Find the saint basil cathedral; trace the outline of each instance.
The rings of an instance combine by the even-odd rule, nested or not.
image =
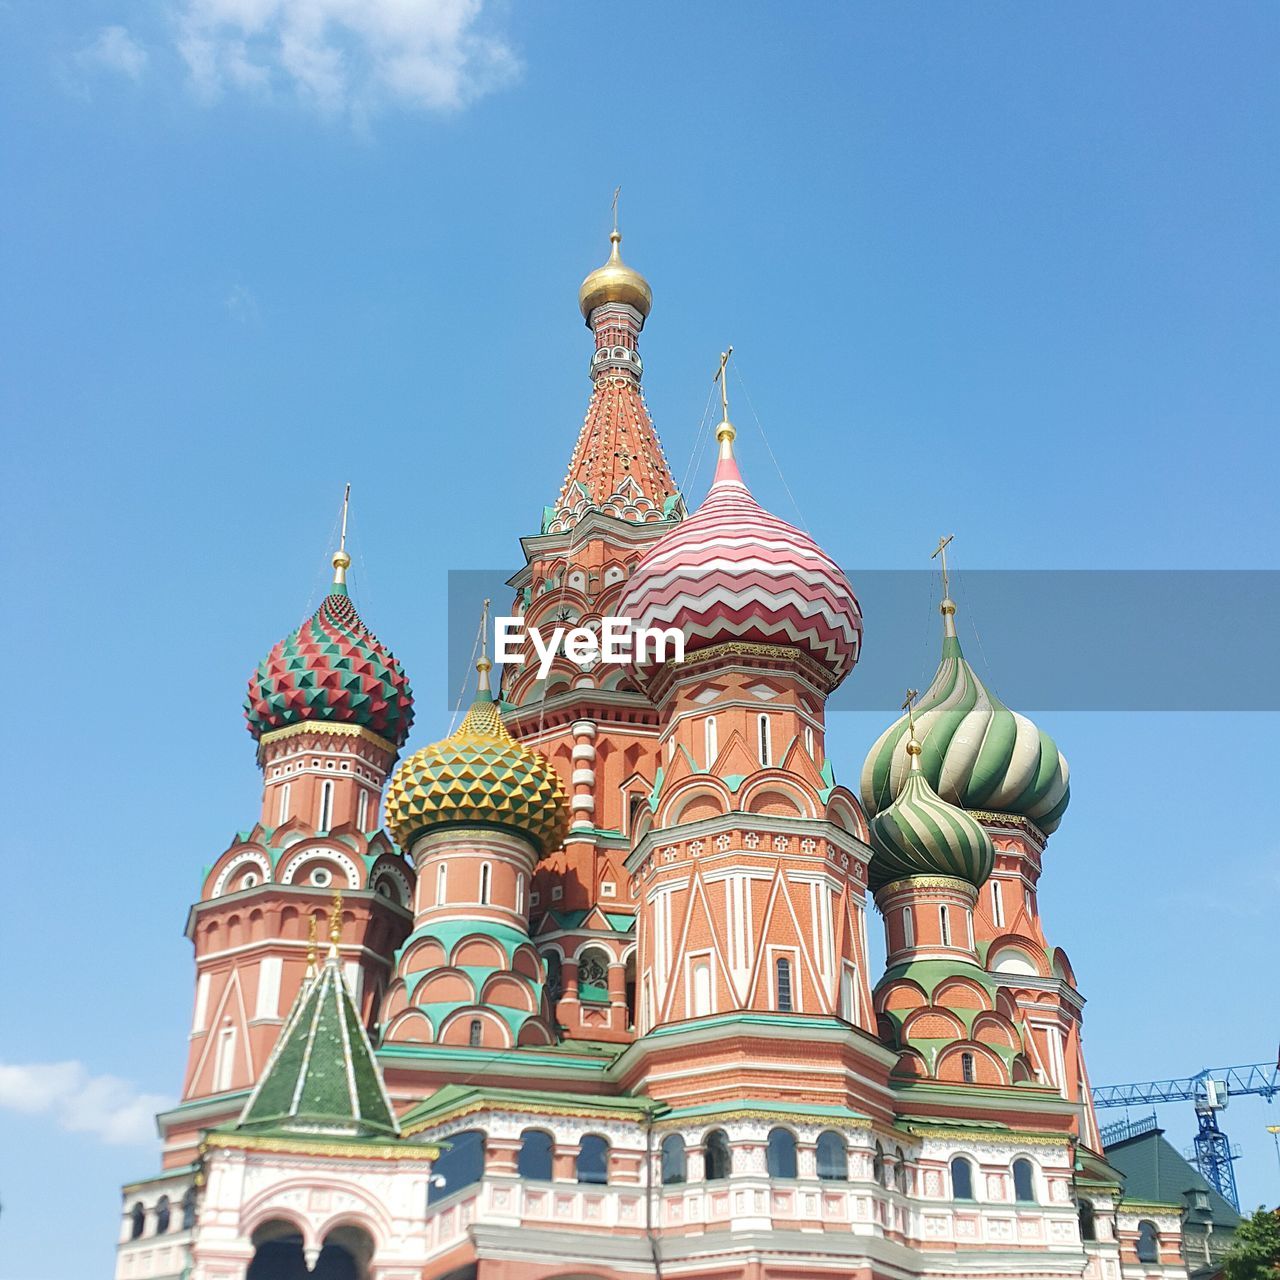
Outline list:
[[[591,397],[559,497],[525,537],[510,613],[547,630],[619,617],[684,635],[684,660],[642,657],[629,664],[505,664],[498,688],[482,655],[470,708],[455,733],[405,756],[415,708],[404,667],[355,609],[340,549],[328,597],[252,673],[245,711],[263,781],[261,813],[208,868],[187,922],[197,974],[182,1102],[161,1116],[162,1172],[125,1187],[116,1280],[677,1280],[963,1277],[1069,1280],[1182,1279],[1180,1205],[1125,1200],[1121,1175],[1104,1160],[1082,1052],[1082,999],[1065,952],[1050,943],[1036,900],[1044,856],[1070,801],[1066,762],[1049,734],[996,699],[964,658],[945,581],[934,682],[873,745],[852,789],[826,754],[825,702],[858,663],[864,623],[853,585],[811,537],[760,507],[745,480],[726,403],[711,491],[691,512],[669,469],[642,395],[639,338],[653,303],[647,280],[623,262],[616,230],[608,262],[585,278],[578,301],[594,341]],[[871,970],[868,928],[885,929],[886,969]]]

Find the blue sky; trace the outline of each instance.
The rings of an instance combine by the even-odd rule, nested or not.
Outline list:
[[[686,472],[718,352],[730,341],[787,486],[748,424],[739,456],[761,501],[808,526],[845,565],[916,569],[945,530],[960,568],[1280,568],[1276,498],[1279,9],[1266,4],[658,6],[623,14],[592,4],[427,3],[397,26],[387,0],[154,0],[0,4],[0,335],[13,659],[4,754],[10,789],[0,1060],[77,1066],[0,1076],[0,1280],[69,1280],[109,1268],[121,1182],[155,1166],[139,1117],[180,1086],[193,981],[183,922],[202,869],[257,812],[258,777],[238,709],[250,668],[319,599],[342,483],[353,483],[353,590],[364,616],[404,659],[418,694],[417,746],[445,731],[453,698],[443,666],[446,571],[508,565],[558,489],[589,390],[576,284],[604,255],[611,189],[622,182],[626,255],[650,277],[657,302],[643,340],[648,399],[678,478]],[[1057,713],[1042,718],[1072,762],[1074,802],[1046,857],[1043,910],[1088,994],[1086,1041],[1095,1082],[1148,1078],[1267,1058],[1276,1051],[1275,930],[1280,841],[1273,819],[1275,715]],[[1280,1198],[1266,1105],[1242,1100],[1227,1113],[1246,1203]],[[852,782],[884,716],[840,712],[829,742],[842,778]],[[1190,1141],[1190,1107],[1164,1115],[1178,1145]],[[913,648],[903,681],[929,675]],[[1169,601],[1169,628],[1197,628]]]

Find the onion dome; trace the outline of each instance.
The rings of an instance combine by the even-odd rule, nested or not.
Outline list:
[[[721,454],[709,494],[695,513],[655,543],[639,560],[620,606],[621,614],[631,619],[634,628],[678,628],[684,633],[686,655],[731,640],[796,649],[826,669],[832,689],[853,669],[860,652],[863,616],[847,576],[810,536],[761,508],[745,485],[733,454],[734,428],[725,417],[717,431]]]
[[[351,557],[341,549],[334,556],[335,577],[329,593],[309,620],[274,646],[249,681],[245,710],[249,730],[257,740],[271,731],[306,722],[337,723],[360,726],[400,747],[405,743],[414,715],[409,681],[397,659],[362,622],[348,594],[345,576]]]
[[[457,731],[443,741],[420,750],[400,765],[392,779],[386,801],[386,825],[402,850],[408,851],[413,841],[427,829],[453,824],[493,825],[514,829],[531,841],[542,854],[559,848],[568,830],[568,804],[556,770],[541,754],[516,742],[507,731],[489,688],[488,674],[492,664],[484,657],[476,666],[480,676],[477,697]]]
[[[921,768],[921,745],[910,738],[903,753],[907,774],[893,803],[878,814],[870,823],[870,840],[874,851],[868,875],[873,890],[898,879],[921,875],[958,877],[977,887],[988,878],[994,866],[994,849],[990,837],[976,819],[964,810],[943,800],[933,789]]]
[[[645,319],[652,309],[652,292],[647,280],[637,271],[623,262],[620,253],[621,233],[615,228],[610,237],[612,248],[607,262],[592,272],[584,279],[579,291],[579,306],[589,325],[592,311],[608,303],[623,303],[633,307]]]
[[[1057,828],[1070,799],[1068,765],[1052,738],[1026,717],[1008,709],[981,682],[963,655],[954,622],[955,604],[948,596],[941,604],[944,623],[943,657],[932,682],[914,709],[916,733],[923,747],[919,768],[940,797],[965,809],[1004,813],[1028,819],[1047,835]],[[861,795],[868,813],[878,813],[897,794],[907,769],[902,747],[909,734],[908,717],[904,715],[884,732],[866,757],[861,777]]]

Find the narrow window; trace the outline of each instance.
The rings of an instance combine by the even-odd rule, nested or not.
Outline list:
[[[447,881],[447,863],[441,863],[438,867],[436,881],[436,905],[443,905],[446,899]]]
[[[914,919],[911,909],[907,907],[902,910],[902,927],[904,947],[911,948],[915,946]]]
[[[686,1180],[686,1151],[684,1139],[680,1134],[673,1133],[666,1136],[661,1143],[661,1181],[663,1186],[684,1184]]]
[[[578,1183],[604,1185],[608,1180],[609,1143],[604,1137],[589,1134],[582,1137],[576,1162],[576,1174]]]
[[[779,1011],[788,1012],[793,1010],[791,972],[791,962],[786,958],[779,958],[776,962],[776,1003]]]
[[[362,832],[365,830],[368,816],[368,803],[369,797],[367,792],[361,789],[359,793],[358,804],[358,826]]]
[[[807,754],[813,759],[814,757],[814,735],[811,726],[806,726],[803,731],[804,743]]]
[[[161,1196],[156,1205],[156,1235],[167,1234],[170,1228],[171,1218],[170,1202],[167,1196]]]
[[[563,992],[562,960],[558,952],[550,950],[542,954],[546,967],[545,988],[548,1001],[553,1012],[557,1003]]]
[[[768,1135],[766,1155],[767,1171],[770,1177],[794,1179],[797,1175],[797,1156],[795,1136],[787,1129],[779,1127],[771,1130]]]
[[[895,1151],[895,1180],[898,1191],[905,1195],[909,1192],[909,1176],[905,1154],[899,1146]]]
[[[966,1083],[973,1083],[975,1080],[975,1064],[974,1055],[970,1052],[965,1052],[961,1054],[961,1062],[962,1080]]]
[[[966,909],[962,912],[965,924],[968,949],[971,951],[975,949],[975,944],[972,912]]]
[[[484,1173],[485,1151],[485,1134],[479,1129],[450,1134],[448,1148],[435,1160],[428,1188],[428,1206],[482,1179]]]
[[[886,1166],[884,1150],[882,1145],[878,1140],[875,1145],[873,1160],[873,1177],[876,1183],[883,1186],[887,1186],[886,1177]]]
[[[324,780],[321,785],[320,807],[319,812],[318,830],[326,832],[331,828],[332,819],[334,783],[330,780]]]
[[[1015,1197],[1017,1203],[1035,1203],[1033,1167],[1030,1161],[1024,1158],[1019,1158],[1013,1162],[1012,1169]]]
[[[291,784],[286,782],[279,789],[280,800],[279,805],[279,823],[282,824],[289,818],[290,802]]]
[[[482,905],[490,904],[491,888],[491,878],[492,872],[490,863],[483,863],[480,870],[480,896],[479,900]]]
[[[553,1136],[545,1131],[531,1129],[524,1131],[517,1161],[517,1173],[523,1179],[536,1181],[551,1181],[553,1174]]]
[[[1159,1259],[1159,1236],[1155,1226],[1151,1221],[1144,1220],[1139,1223],[1139,1231],[1137,1245],[1137,1256],[1139,1261],[1145,1263],[1157,1263]]]
[[[518,914],[523,914],[525,907],[525,878],[522,873],[517,875],[516,896],[516,910]]]
[[[1096,1241],[1097,1237],[1093,1204],[1086,1200],[1079,1200],[1077,1204],[1080,1235],[1082,1241]]]
[[[1004,909],[1002,895],[1002,885],[997,881],[993,881],[991,885],[991,899],[993,922],[998,927],[1003,927],[1005,922]]]
[[[762,766],[767,767],[771,765],[771,738],[770,719],[768,715],[762,713],[758,718],[759,746],[759,758]]]
[[[583,953],[579,960],[578,973],[578,993],[581,1000],[588,1001],[605,1002],[609,1000],[608,982],[609,956],[605,952],[592,948]]]
[[[130,1238],[135,1240],[141,1238],[145,1230],[145,1209],[141,1203],[136,1203],[131,1211],[130,1220]]]
[[[711,972],[709,960],[704,959],[693,960],[691,968],[692,1002],[692,1012],[695,1017],[707,1016],[712,1012],[711,987]]]
[[[196,1224],[196,1191],[195,1187],[190,1187],[184,1195],[182,1203],[182,1229],[187,1230],[193,1229]]]
[[[843,1135],[836,1131],[827,1130],[821,1133],[818,1138],[816,1147],[817,1171],[819,1179],[833,1181],[846,1181],[848,1177],[848,1160],[847,1145]]]
[[[483,1030],[482,1021],[479,1019],[472,1019],[469,1028],[469,1047],[480,1047],[482,1042]]]
[[[716,720],[715,716],[707,716],[704,722],[704,747],[705,769],[710,770],[718,754],[718,736]]]
[[[941,941],[942,945],[947,946],[951,945],[950,928],[948,909],[946,906],[939,906],[939,914]]]
[[[236,1034],[235,1026],[227,1026],[220,1030],[215,1056],[213,1087],[215,1092],[223,1092],[231,1087],[234,1069],[234,1057]]]
[[[715,1181],[727,1179],[730,1175],[731,1167],[731,1156],[727,1133],[721,1129],[714,1129],[707,1134],[704,1143],[704,1176],[707,1181]]]
[[[968,1160],[958,1157],[951,1161],[950,1166],[953,1198],[957,1200],[973,1200],[973,1183],[972,1168]]]

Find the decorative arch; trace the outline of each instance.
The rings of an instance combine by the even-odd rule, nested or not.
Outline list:
[[[347,878],[346,889],[359,890],[362,886],[361,873],[353,859],[343,851],[322,845],[308,844],[308,847],[290,856],[282,869],[279,879],[280,884],[292,884],[299,869],[311,861],[334,864]]]
[[[957,1040],[966,1039],[967,1033],[964,1024],[958,1017],[946,1010],[931,1006],[914,1012],[903,1022],[901,1034],[903,1039],[948,1040]]]
[[[953,1083],[964,1083],[962,1055],[972,1053],[974,1066],[974,1083],[993,1085],[1009,1084],[1008,1073],[1002,1060],[989,1048],[974,1041],[966,1041],[949,1047],[940,1054],[937,1062],[935,1075],[937,1080]]]
[[[732,797],[728,788],[722,781],[707,774],[696,774],[682,781],[661,799],[656,819],[657,826],[665,828],[703,818],[720,816],[731,811]]]
[[[786,817],[814,818],[818,816],[819,801],[815,793],[793,777],[778,770],[764,770],[752,777],[742,788],[738,797],[738,807],[745,812]]]
[[[449,961],[452,966],[465,966],[506,969],[507,957],[505,950],[499,942],[485,934],[476,933],[465,936],[456,943],[450,955]]]
[[[986,966],[989,972],[1042,977],[1051,977],[1049,963],[1041,947],[1032,939],[1019,933],[1007,932],[995,937],[988,948]]]
[[[824,816],[843,830],[852,834],[866,844],[869,840],[869,828],[865,814],[860,804],[854,796],[844,788],[837,787],[828,798]]]
[[[933,1003],[953,1009],[988,1011],[992,1009],[992,1001],[989,993],[978,983],[959,975],[946,978],[938,984],[933,993]]]
[[[444,1019],[439,1029],[438,1043],[465,1046],[470,1045],[470,1023],[478,1019],[484,1028],[483,1047],[513,1048],[513,1036],[506,1022],[489,1009],[473,1004],[453,1011]]]
[[[434,1043],[436,1039],[434,1027],[425,1013],[418,1009],[410,1008],[393,1016],[388,1012],[389,1022],[383,1034],[384,1041],[393,1041],[423,1043]]]
[[[269,883],[272,879],[270,860],[264,851],[257,849],[243,849],[228,860],[219,872],[209,895],[210,899],[222,896],[226,890],[229,882],[233,879],[239,879],[247,866],[252,866],[258,870],[264,883]]]
[[[423,979],[414,987],[412,998],[415,1005],[455,1003],[474,1003],[478,996],[471,976],[460,969],[452,967],[441,967],[429,971]]]

